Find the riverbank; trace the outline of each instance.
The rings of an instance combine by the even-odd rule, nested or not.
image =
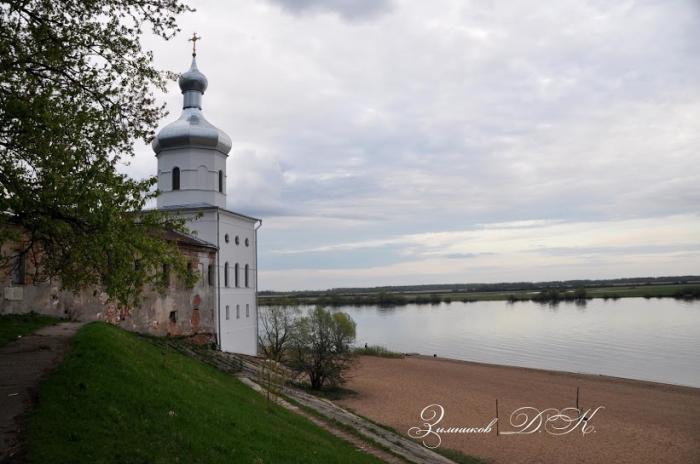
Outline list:
[[[700,389],[617,378],[494,365],[420,356],[412,356],[402,359],[361,357],[351,374],[347,387],[357,393],[338,401],[340,405],[404,433],[411,427],[420,425],[420,411],[428,405],[436,403],[445,408],[444,426],[467,427],[487,425],[495,416],[495,400],[499,402],[500,430],[514,430],[508,425],[510,412],[527,405],[538,409],[574,407],[576,402],[576,388],[580,387],[580,404],[583,409],[605,406],[589,421],[596,431],[584,436],[578,430],[564,436],[553,436],[545,432],[526,435],[471,435],[461,434],[443,435],[442,447],[460,450],[466,454],[506,463],[540,462],[545,463],[575,462],[586,463],[637,463],[654,462],[677,463],[700,462]]]
[[[360,293],[345,293],[341,291],[298,292],[290,293],[262,293],[258,296],[260,305],[318,305],[334,307],[343,306],[364,306],[373,305],[387,307],[411,304],[434,304],[458,302],[497,301],[533,301],[545,304],[555,304],[568,301],[583,304],[588,300],[593,299],[646,298],[673,298],[683,300],[700,300],[700,287],[697,283],[687,284],[667,284],[660,285],[642,284],[637,285],[582,287],[544,287],[488,291],[464,291],[444,289],[413,291],[372,291]]]

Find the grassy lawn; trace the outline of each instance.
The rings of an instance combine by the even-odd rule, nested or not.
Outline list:
[[[249,389],[236,379],[209,366],[177,353],[159,348],[144,338],[101,323],[92,323],[82,328],[74,340],[73,349],[64,362],[41,384],[38,405],[28,418],[26,440],[28,462],[37,463],[254,463],[376,463],[380,461],[358,450],[303,418],[276,406],[269,408],[263,397]]]
[[[16,314],[0,315],[0,346],[3,346],[12,341],[16,340],[19,336],[23,336],[31,333],[43,327],[57,323],[59,319],[34,313],[28,313],[24,314]]]

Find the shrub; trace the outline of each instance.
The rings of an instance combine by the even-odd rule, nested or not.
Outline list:
[[[673,295],[674,298],[679,299],[689,300],[700,299],[700,286],[695,286],[693,287],[689,287],[676,290]]]
[[[373,345],[369,346],[365,345],[364,347],[359,348],[355,348],[353,351],[355,355],[371,356],[387,358],[403,358],[404,354],[396,352],[391,351],[384,347],[379,345]]]

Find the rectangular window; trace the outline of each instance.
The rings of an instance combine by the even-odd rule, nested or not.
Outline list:
[[[16,285],[25,285],[25,267],[26,269],[25,254],[20,254],[15,257],[13,264],[12,273],[12,283]]]
[[[226,305],[225,310],[225,319],[228,320],[230,319],[230,309],[229,305]]]
[[[239,319],[240,319],[240,305],[237,304],[236,307],[236,318]]]
[[[214,281],[215,277],[214,272],[214,266],[213,264],[209,264],[208,267],[208,283],[210,286],[214,286]]]
[[[248,304],[246,304],[246,316],[247,318],[250,317],[250,305]]]

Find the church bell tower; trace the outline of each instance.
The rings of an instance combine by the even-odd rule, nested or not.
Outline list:
[[[161,129],[153,141],[152,146],[158,161],[158,189],[161,193],[157,198],[157,208],[204,206],[226,207],[226,162],[231,146],[231,139],[222,131],[207,121],[202,114],[202,98],[208,86],[207,77],[197,69],[196,52],[193,46],[192,62],[189,70],[181,75],[178,82],[183,96],[183,107],[181,115],[177,120]]]
[[[183,97],[183,109],[178,119],[161,129],[152,143],[158,166],[158,186],[157,209],[166,210],[187,220],[187,226],[196,238],[214,246],[216,252],[193,262],[199,271],[200,281],[197,287],[201,298],[191,301],[204,317],[213,318],[219,348],[223,351],[256,355],[258,346],[257,291],[257,231],[262,224],[262,220],[226,209],[226,161],[232,146],[231,139],[222,131],[207,121],[202,114],[202,100],[208,84],[207,79],[197,68],[195,44],[198,37],[193,35],[192,67],[178,78]]]

